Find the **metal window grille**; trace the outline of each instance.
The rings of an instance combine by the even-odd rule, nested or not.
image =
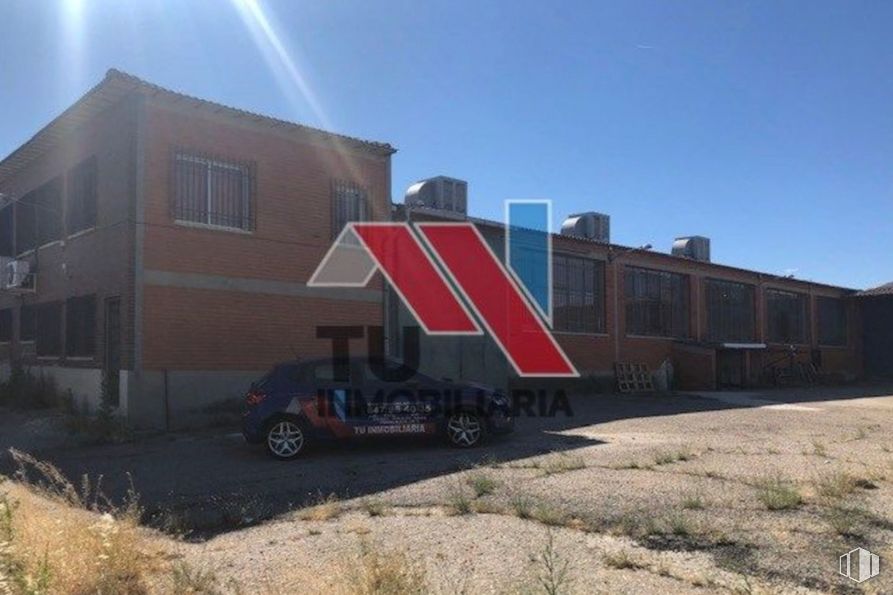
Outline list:
[[[88,229],[96,225],[97,209],[97,197],[98,175],[96,156],[92,156],[71,169],[67,173],[67,192],[66,227],[69,234]]]
[[[819,344],[833,346],[842,346],[847,344],[847,336],[848,332],[846,303],[841,299],[825,297],[817,297],[817,303]]]
[[[67,356],[84,357],[93,356],[95,352],[96,320],[96,300],[94,295],[69,298],[66,302],[66,330],[65,339]]]
[[[366,221],[370,219],[369,206],[369,195],[367,190],[361,186],[350,182],[336,180],[332,182],[332,239],[336,238],[348,222]]]
[[[61,355],[62,341],[62,302],[52,302],[37,305],[36,318],[36,352],[38,356],[57,356]]]
[[[211,226],[249,231],[254,230],[255,212],[254,204],[255,184],[255,166],[252,162],[240,161],[203,154],[192,151],[176,150],[173,157],[172,208],[174,220]]]
[[[687,275],[629,267],[625,271],[626,330],[628,334],[685,338],[689,336],[689,284]]]
[[[559,331],[589,333],[604,332],[605,325],[604,314],[604,262],[563,255],[554,255],[553,260],[553,327]]]
[[[766,301],[767,336],[769,341],[779,343],[806,343],[808,339],[808,307],[806,295],[785,291],[768,289],[765,294]]]
[[[708,336],[712,341],[749,342],[755,340],[755,291],[753,286],[734,282],[709,279],[705,283],[708,324]]]
[[[15,206],[16,248],[18,254],[62,238],[62,194],[63,184],[61,175],[24,195]]]
[[[0,310],[0,342],[9,342],[12,340],[13,332],[13,312],[11,308],[8,308]]]
[[[14,226],[14,206],[11,204],[0,210],[0,256],[5,256],[10,257],[15,255],[15,248],[13,240]]]

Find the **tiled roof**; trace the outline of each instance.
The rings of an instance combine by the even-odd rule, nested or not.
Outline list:
[[[341,143],[346,147],[370,152],[381,155],[389,155],[397,151],[390,144],[358,139],[231,107],[172,91],[115,69],[109,69],[104,79],[26,142],[0,161],[0,182],[21,169],[33,160],[51,149],[67,134],[128,95],[136,92],[180,102],[247,121],[259,122],[287,130],[297,131],[320,138]]]
[[[880,296],[889,295],[893,295],[893,282],[890,282],[877,287],[861,291],[856,296],[863,297]]]

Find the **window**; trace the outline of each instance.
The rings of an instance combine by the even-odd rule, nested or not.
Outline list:
[[[626,328],[627,334],[669,337],[689,337],[689,288],[688,277],[684,275],[637,268],[627,268],[625,272]]]
[[[219,227],[249,231],[253,229],[253,167],[247,163],[220,160],[215,158],[188,153],[176,152],[174,160],[174,181],[173,202],[174,218],[178,221],[198,223]]]
[[[708,322],[708,335],[710,340],[720,342],[749,342],[754,340],[755,336],[754,287],[746,284],[716,280],[706,280],[706,298]]]
[[[0,256],[11,257],[15,255],[15,249],[13,241],[14,220],[13,215],[13,207],[11,204],[0,210]]]
[[[808,308],[806,295],[778,290],[767,289],[765,293],[766,302],[767,337],[770,342],[778,343],[801,344],[808,342]]]
[[[553,258],[553,303],[554,329],[558,331],[589,333],[604,332],[604,263],[600,261],[556,254]]]
[[[19,200],[16,206],[15,222],[16,230],[16,249],[19,254],[62,238],[62,177],[57,177],[40,187],[28,193]]]
[[[37,305],[23,305],[20,310],[20,323],[19,340],[22,342],[33,342],[36,337],[36,329]]]
[[[368,193],[362,188],[354,184],[336,181],[333,185],[333,209],[332,236],[334,240],[348,222],[365,221],[369,219],[368,206]]]
[[[36,305],[36,352],[37,356],[60,356],[62,345],[61,326],[61,318],[62,308],[60,302],[55,302]]]
[[[831,346],[845,346],[847,342],[847,316],[846,303],[841,299],[822,297],[818,297],[816,301],[817,307],[819,344]]]
[[[66,355],[70,357],[92,357],[95,353],[96,305],[95,295],[70,298],[66,301]]]
[[[66,217],[67,233],[72,234],[95,226],[97,213],[97,162],[95,156],[84,161],[67,172],[67,204]]]
[[[0,342],[8,342],[12,341],[13,329],[13,313],[11,308],[8,308],[0,310]]]

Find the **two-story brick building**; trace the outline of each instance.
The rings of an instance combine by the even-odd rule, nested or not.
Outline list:
[[[0,256],[28,263],[32,274],[22,288],[0,291],[0,347],[8,368],[12,360],[55,377],[59,386],[96,403],[104,375],[117,392],[121,410],[137,425],[161,427],[183,418],[183,413],[235,395],[275,361],[330,353],[330,341],[315,338],[317,324],[382,324],[383,309],[380,283],[365,290],[310,289],[305,283],[340,228],[350,219],[384,219],[390,217],[390,145],[342,136],[234,109],[167,90],[111,69],[103,81],[0,163]]]
[[[166,427],[182,424],[193,412],[238,395],[276,361],[330,355],[331,341],[315,337],[319,325],[384,325],[390,353],[400,354],[400,327],[416,323],[376,278],[364,289],[309,288],[306,282],[347,220],[410,220],[445,217],[444,211],[391,205],[391,146],[341,136],[179,94],[113,70],[96,87],[0,163],[0,264],[16,261],[30,270],[0,292],[0,364],[8,372],[14,361],[56,379],[60,387],[95,405],[104,378],[117,396],[121,412],[136,426]],[[672,361],[679,388],[707,388],[764,383],[774,363],[784,367],[793,344],[796,359],[845,378],[862,371],[860,314],[852,290],[756,272],[654,250],[633,250],[599,239],[556,233],[553,238],[554,335],[583,375],[611,379],[615,362],[647,363],[652,369]],[[435,374],[504,384],[512,374],[492,339],[486,337],[424,337],[421,367]],[[442,202],[462,211],[448,216],[474,221],[498,253],[503,243],[504,224],[467,217],[465,194]]]

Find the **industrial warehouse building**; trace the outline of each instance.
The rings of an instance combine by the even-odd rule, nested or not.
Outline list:
[[[95,406],[103,379],[113,386],[121,413],[137,426],[162,427],[223,400],[240,396],[249,383],[278,361],[329,355],[332,342],[315,337],[317,325],[384,326],[388,352],[401,355],[401,327],[416,324],[378,276],[364,289],[309,288],[307,280],[346,221],[471,219],[500,253],[504,224],[468,217],[466,184],[441,177],[411,187],[404,204],[392,205],[390,161],[394,148],[269,118],[176,93],[112,70],[100,84],[0,163],[0,253],[4,275],[0,299],[0,358],[6,375],[15,363],[54,377],[59,385]],[[710,263],[708,244],[699,238],[681,240],[675,251],[633,250],[610,243],[605,217],[584,213],[553,238],[554,334],[584,377],[611,378],[616,362],[646,363],[652,369],[671,361],[677,388],[690,389],[770,383],[794,359],[816,374],[847,380],[863,374],[860,302],[852,290]],[[490,337],[423,337],[422,369],[437,375],[501,383],[511,374]]]

